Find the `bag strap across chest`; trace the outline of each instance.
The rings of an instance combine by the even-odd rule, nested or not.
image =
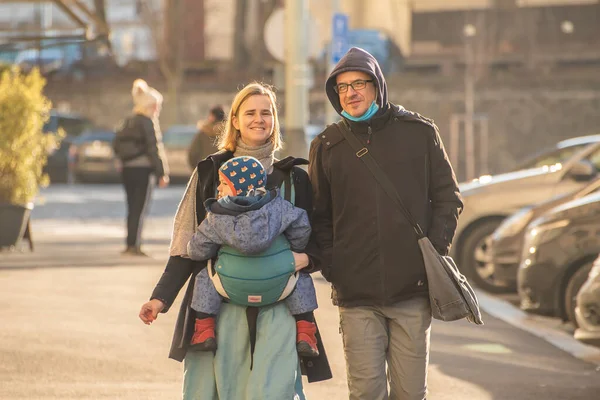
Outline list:
[[[363,145],[355,135],[351,132],[341,123],[337,123],[336,126],[356,153],[356,157],[362,160],[370,171],[376,180],[392,201],[394,201],[400,211],[412,226],[418,239],[425,237],[423,230],[403,203],[401,198],[397,190],[392,182],[377,162],[369,152],[368,148]]]

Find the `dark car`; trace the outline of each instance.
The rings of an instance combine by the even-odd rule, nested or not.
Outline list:
[[[70,177],[69,174],[69,149],[74,138],[78,137],[85,131],[89,129],[93,126],[92,122],[88,119],[80,115],[55,111],[51,111],[50,118],[43,128],[43,131],[49,133],[56,133],[61,129],[64,131],[65,135],[58,148],[51,150],[44,171],[48,173],[51,183],[63,182],[68,182]]]
[[[535,206],[525,207],[505,220],[501,224],[487,240],[487,253],[490,273],[493,273],[495,284],[498,292],[516,289],[517,273],[521,257],[526,229],[529,223],[553,208],[578,198],[584,197],[600,189],[600,178],[596,178],[582,189],[566,194],[556,196]]]
[[[523,251],[517,277],[517,283],[521,308],[526,311],[551,316],[560,317],[575,323],[576,295],[587,278],[593,262],[600,252],[600,193],[595,193],[566,203],[551,210],[531,223],[527,229],[523,246]]]
[[[117,161],[112,148],[112,143],[115,136],[115,131],[92,129],[85,132],[80,136],[73,139],[69,153],[69,167],[75,181],[80,182],[93,182],[97,183],[120,182],[120,177]]]
[[[580,290],[577,297],[577,304],[575,314],[578,327],[574,335],[576,339],[588,344],[600,346],[600,255],[595,261],[586,281]]]

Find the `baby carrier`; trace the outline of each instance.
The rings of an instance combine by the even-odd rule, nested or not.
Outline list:
[[[295,262],[288,241],[283,234],[276,238],[268,249],[261,253],[249,256],[243,254],[229,246],[222,246],[214,264],[209,260],[207,268],[209,274],[216,289],[219,294],[233,303],[245,306],[260,307],[275,303],[284,299],[291,294],[295,287],[299,275],[295,270]],[[286,200],[294,204],[295,200],[295,193],[293,183],[293,172],[286,175],[279,194]]]

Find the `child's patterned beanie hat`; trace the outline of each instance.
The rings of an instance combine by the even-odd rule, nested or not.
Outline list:
[[[219,172],[221,180],[225,182],[236,196],[247,196],[250,191],[265,187],[267,178],[265,169],[258,159],[249,156],[233,157],[220,167]]]

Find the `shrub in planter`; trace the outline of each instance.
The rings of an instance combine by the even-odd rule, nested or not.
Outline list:
[[[2,71],[0,78],[0,206],[4,207],[0,212],[1,235],[8,236],[7,231],[14,229],[20,232],[14,244],[22,234],[24,226],[17,227],[13,218],[9,218],[7,213],[14,209],[22,207],[31,209],[31,203],[36,195],[40,186],[48,184],[48,178],[43,172],[43,167],[47,160],[48,150],[54,146],[59,139],[56,135],[45,134],[42,130],[44,123],[48,120],[51,103],[43,94],[45,81],[36,69],[26,75],[16,69]],[[0,237],[0,246],[12,245],[4,243],[9,239]]]

